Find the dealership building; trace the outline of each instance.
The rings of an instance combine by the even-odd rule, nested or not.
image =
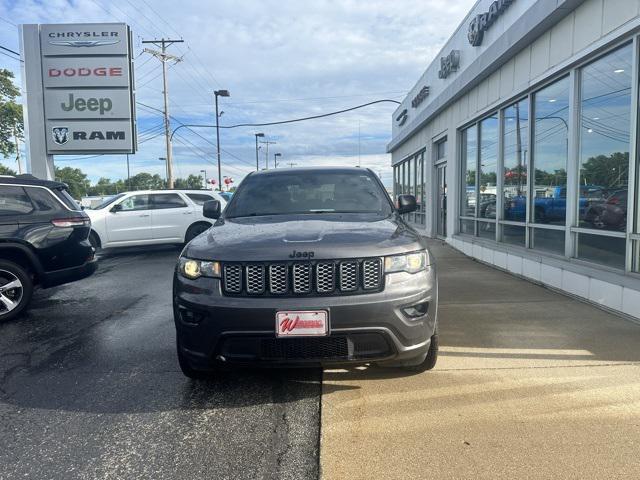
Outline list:
[[[640,319],[640,164],[638,158],[638,94],[640,55],[640,0],[479,0],[393,114],[393,134],[387,150],[392,154],[395,194],[415,194],[421,208],[406,216],[408,221],[427,236],[439,237],[468,256],[548,286]]]

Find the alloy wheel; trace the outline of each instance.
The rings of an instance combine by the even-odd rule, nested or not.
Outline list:
[[[0,270],[0,315],[6,314],[17,308],[23,298],[24,290],[22,283],[16,275],[6,270]]]

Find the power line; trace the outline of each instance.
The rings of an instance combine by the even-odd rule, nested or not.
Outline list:
[[[18,25],[13,22],[10,22],[12,21],[5,19],[7,18],[0,17],[0,21],[1,20],[13,26],[17,27]]]
[[[13,50],[5,47],[1,45],[0,44],[0,49],[4,50],[20,57],[20,53]]]
[[[0,55],[1,54],[7,57],[22,63],[25,61],[21,60],[23,59],[17,58],[9,54],[2,51],[0,51]]]
[[[243,127],[249,127],[270,126],[275,125],[286,124],[327,117],[344,113],[376,104],[390,102],[388,103],[402,104],[398,101],[389,99],[383,99],[370,102],[345,109],[340,110],[323,114],[281,121],[261,123],[248,123],[225,126],[220,126],[219,128],[229,129]],[[210,128],[215,128],[215,125],[195,124],[183,124],[174,129],[172,135],[181,128],[195,127]]]

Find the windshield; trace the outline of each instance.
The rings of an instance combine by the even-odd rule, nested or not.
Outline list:
[[[320,172],[316,171],[297,171],[289,173],[261,174],[247,177],[233,196],[225,214],[226,218],[250,216],[273,215],[331,213],[374,213],[384,216],[391,214],[392,207],[379,182],[367,171]]]
[[[108,206],[120,198],[121,198],[126,194],[122,193],[108,198],[98,205],[92,208],[93,210],[97,210],[102,209]]]

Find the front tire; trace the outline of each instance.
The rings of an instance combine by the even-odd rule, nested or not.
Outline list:
[[[29,273],[25,268],[11,261],[0,260],[0,321],[8,320],[16,317],[25,310],[30,302],[33,292],[33,282]]]
[[[407,370],[413,372],[419,373],[434,369],[437,362],[439,346],[439,339],[437,329],[432,336],[430,346],[427,355],[422,363],[412,366],[408,366],[404,368]]]
[[[177,352],[179,365],[182,372],[185,376],[191,379],[198,380],[204,380],[212,378],[211,372],[204,371],[193,369],[188,359],[184,355],[181,351],[180,345],[177,343]]]

